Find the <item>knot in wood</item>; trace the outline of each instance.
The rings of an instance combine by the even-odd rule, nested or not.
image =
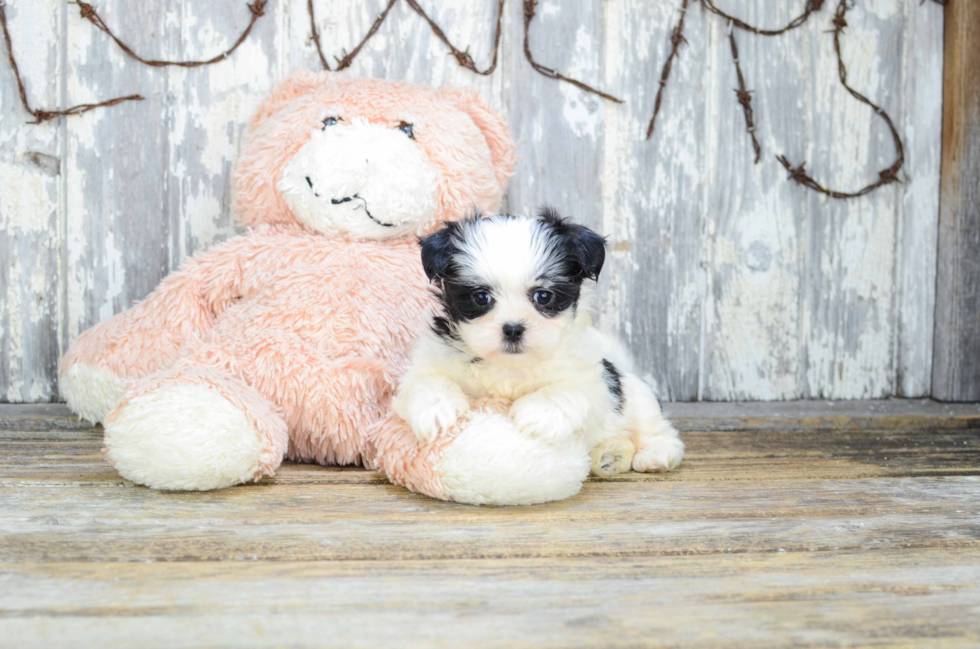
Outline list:
[[[537,0],[524,0],[523,7],[524,20],[526,25],[532,21],[534,17],[536,12],[536,8]]]
[[[41,109],[37,109],[32,112],[35,119],[34,124],[39,124],[56,118],[65,113],[61,111],[49,111]]]
[[[92,21],[96,17],[95,11],[91,4],[79,0],[75,3],[79,6],[80,14],[81,18]]]
[[[735,89],[736,94],[739,102],[744,108],[751,108],[751,91],[739,89]]]
[[[879,184],[881,185],[900,181],[897,176],[898,170],[895,166],[881,170],[879,173]]]
[[[476,71],[475,63],[471,56],[466,52],[455,52],[454,55],[457,61],[461,66],[471,70]]]
[[[264,10],[267,4],[268,0],[256,0],[255,4],[247,4],[247,6],[254,17],[257,18],[264,15]]]

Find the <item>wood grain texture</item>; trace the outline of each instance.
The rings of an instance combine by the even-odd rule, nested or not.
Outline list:
[[[638,368],[662,399],[687,401],[697,398],[702,355],[702,323],[704,304],[704,251],[705,185],[703,178],[707,149],[704,95],[709,74],[701,63],[708,47],[705,17],[691,8],[681,60],[675,63],[671,87],[664,98],[658,130],[650,141],[643,140],[657,91],[660,68],[670,49],[669,38],[678,16],[679,3],[651,3],[644,0],[620,0],[604,3],[609,33],[614,35],[606,40],[606,88],[625,101],[623,105],[607,107],[603,182],[603,228],[611,243],[605,271],[607,292],[601,313],[602,325],[616,330],[637,356]]]
[[[103,646],[187,647],[194,646],[273,647],[277,646],[760,647],[785,646],[972,647],[980,643],[975,617],[980,606],[980,415],[978,407],[895,401],[873,403],[673,405],[675,421],[685,430],[690,453],[681,469],[666,476],[628,474],[615,480],[591,480],[574,499],[535,507],[481,508],[434,501],[387,484],[375,472],[287,464],[274,480],[212,493],[159,493],[120,480],[99,457],[101,429],[81,424],[61,406],[0,407],[0,647]]]
[[[677,646],[752,647],[794,646],[967,647],[976,645],[975,607],[980,595],[980,550],[974,547],[954,553],[929,549],[911,555],[901,552],[749,553],[735,556],[603,558],[532,560],[517,559],[377,562],[241,562],[230,564],[95,564],[61,563],[0,565],[4,589],[0,597],[0,634],[20,638],[19,648],[48,647],[68,636],[78,642],[99,639],[102,646],[138,645],[148,647],[238,646],[430,647],[434,646],[591,647]]]
[[[659,476],[630,473],[610,479],[615,482],[648,481],[718,482],[723,481],[793,480],[801,477],[800,461],[805,458],[803,473],[807,478],[863,479],[873,477],[980,475],[980,441],[975,432],[980,426],[980,406],[964,406],[950,410],[922,402],[851,405],[843,412],[820,401],[777,404],[728,404],[709,410],[671,407],[668,413],[675,425],[686,434],[687,454],[682,472]],[[62,406],[31,415],[18,409],[15,414],[0,416],[0,484],[83,484],[116,486],[126,484],[102,458],[102,429],[78,420]],[[261,485],[342,484],[384,484],[381,475],[352,468],[333,468],[286,463],[274,479],[262,481]],[[807,440],[805,434],[821,431],[819,440]]]
[[[938,266],[933,381],[936,398],[952,401],[980,400],[980,8],[974,3],[961,3],[950,8],[946,16],[942,166],[942,183],[939,225],[940,256]]]
[[[521,2],[506,3],[499,69],[487,78],[463,70],[409,5],[399,2],[347,73],[476,88],[507,117],[518,140],[519,165],[506,202],[512,211],[526,211],[546,202],[609,235],[610,249],[600,288],[599,321],[620,334],[637,354],[639,370],[666,400],[841,398],[928,395],[932,389],[940,135],[943,8],[914,0],[868,0],[849,10],[843,50],[852,83],[891,113],[907,146],[906,182],[847,203],[823,199],[788,182],[774,155],[784,152],[824,182],[846,189],[861,185],[890,159],[893,147],[879,119],[840,88],[829,34],[829,4],[805,26],[775,39],[736,33],[764,153],[755,166],[739,105],[724,22],[693,4],[656,130],[649,142],[643,139],[680,2],[630,0],[540,1],[530,40],[537,60],[627,100],[620,106],[534,73],[524,58]],[[138,91],[148,99],[28,128],[8,68],[0,69],[2,165],[0,263],[0,401],[39,402],[57,399],[56,360],[79,332],[140,300],[185,258],[237,232],[230,211],[230,174],[249,113],[274,84],[299,67],[319,69],[304,0],[272,2],[246,42],[226,61],[200,69],[147,68],[127,58],[68,3],[10,2],[11,26],[32,96],[38,104],[59,106]],[[116,33],[145,57],[205,59],[228,47],[251,17],[244,3],[99,1],[97,8]],[[421,2],[460,50],[467,48],[482,69],[490,60],[496,0]],[[314,2],[327,57],[353,49],[385,5],[382,0]],[[718,5],[761,27],[784,24],[801,9],[797,4],[753,1]],[[970,338],[940,344],[949,359]]]
[[[896,261],[897,318],[896,359],[896,396],[910,397],[931,394],[932,384],[933,350],[938,245],[939,181],[941,150],[933,143],[937,133],[942,133],[942,103],[933,99],[942,96],[943,42],[944,27],[939,15],[945,10],[932,3],[928,8],[911,3],[904,3],[905,22],[901,46],[903,66],[899,130],[903,137],[906,157],[905,176],[898,223],[898,247]],[[932,15],[920,17],[919,9],[932,11]]]
[[[814,42],[814,34],[806,27],[777,38],[761,38],[738,30],[734,32],[746,81],[752,92],[756,132],[764,153],[755,165],[743,114],[736,101],[737,78],[728,41],[728,24],[709,15],[709,60],[712,71],[706,107],[708,158],[718,162],[707,167],[706,249],[707,259],[704,371],[700,381],[700,398],[711,400],[768,399],[793,399],[805,396],[806,350],[802,309],[805,290],[804,242],[808,215],[800,188],[785,181],[785,172],[774,156],[788,150],[793,158],[801,155],[799,134],[806,126],[800,107],[807,103],[807,84],[814,72],[809,48]],[[769,28],[788,23],[799,10],[797,3],[750,3],[740,8],[728,3],[724,5],[748,23]]]

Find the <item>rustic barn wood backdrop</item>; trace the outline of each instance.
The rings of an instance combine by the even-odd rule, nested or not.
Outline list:
[[[693,3],[655,134],[643,140],[680,0],[542,0],[530,35],[537,60],[626,100],[620,106],[535,73],[523,57],[523,13],[518,0],[506,1],[500,66],[487,78],[460,68],[423,20],[401,1],[350,69],[353,74],[477,88],[508,116],[522,156],[507,198],[513,212],[547,201],[609,235],[611,252],[602,283],[601,321],[619,330],[638,355],[639,367],[666,400],[914,397],[931,393],[942,103],[943,7],[917,0],[859,0],[848,13],[842,49],[852,84],[891,113],[906,146],[904,181],[857,200],[834,201],[789,182],[775,155],[782,153],[834,188],[857,190],[894,159],[893,143],[883,123],[839,85],[831,36],[831,2],[801,28],[772,39],[736,32],[743,68],[752,95],[763,159],[756,165],[733,88],[737,85],[724,21]],[[230,212],[230,174],[249,115],[267,90],[295,69],[321,67],[310,37],[306,0],[272,0],[247,41],[225,62],[197,69],[146,67],[130,59],[63,0],[6,0],[13,42],[33,103],[51,108],[139,92],[147,99],[29,127],[10,68],[0,67],[0,401],[57,401],[56,367],[60,355],[79,332],[140,300],[187,257],[236,232]],[[206,59],[230,46],[251,17],[244,0],[98,0],[93,3],[113,30],[145,58]],[[455,43],[484,67],[490,60],[496,0],[420,1]],[[324,49],[332,58],[359,41],[384,6],[383,0],[315,0]],[[781,26],[800,13],[805,2],[717,1],[718,6],[758,26]]]

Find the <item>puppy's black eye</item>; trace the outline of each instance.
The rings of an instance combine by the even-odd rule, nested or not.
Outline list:
[[[545,306],[551,303],[554,299],[554,294],[549,291],[545,290],[536,290],[534,293],[532,298],[535,303],[541,306]]]
[[[492,296],[486,291],[478,291],[473,293],[471,297],[474,303],[479,306],[484,307],[489,306],[493,301]]]
[[[401,131],[407,135],[410,139],[414,139],[414,134],[413,125],[409,123],[405,122],[401,122],[398,127]]]
[[[323,121],[324,128],[338,124],[339,122],[338,118],[334,117],[326,117]]]

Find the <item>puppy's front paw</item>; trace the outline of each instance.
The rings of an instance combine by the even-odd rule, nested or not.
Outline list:
[[[409,420],[409,424],[419,440],[424,443],[431,442],[439,435],[449,430],[456,422],[469,408],[468,400],[461,394],[434,393],[430,394],[424,403],[420,403],[413,411]]]
[[[665,435],[649,438],[641,450],[637,452],[633,459],[633,469],[638,472],[650,472],[671,471],[681,463],[684,453],[684,444],[680,439],[672,435]]]
[[[518,399],[511,407],[509,415],[517,428],[526,435],[551,443],[562,442],[572,436],[574,432],[574,427],[569,421],[567,416],[552,401],[535,394],[531,394]]]

